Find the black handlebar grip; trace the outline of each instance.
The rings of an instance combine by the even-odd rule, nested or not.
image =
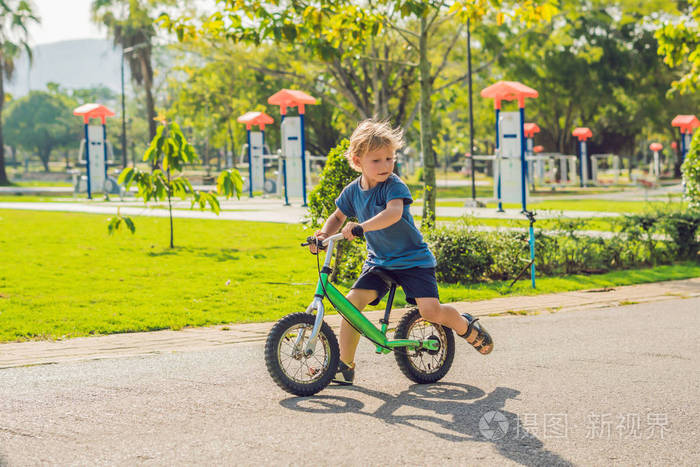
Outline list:
[[[357,225],[351,229],[351,231],[352,235],[356,237],[363,238],[364,236],[364,230],[362,226],[361,225]]]

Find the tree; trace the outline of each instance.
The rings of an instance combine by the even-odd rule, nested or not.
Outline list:
[[[691,145],[682,167],[683,180],[685,184],[690,207],[696,209],[700,210],[700,131],[696,131],[694,137],[692,138]]]
[[[154,8],[160,5],[173,4],[170,0],[93,0],[92,11],[94,21],[105,25],[113,39],[114,45],[126,49],[132,49],[124,55],[128,63],[132,80],[138,85],[143,87],[145,94],[147,120],[149,127],[149,139],[153,139],[156,134],[156,115],[153,91],[154,73],[152,61],[153,49],[153,40],[156,35],[152,17]]]
[[[682,113],[683,103],[678,97],[664,95],[673,80],[673,74],[656,54],[657,44],[652,28],[655,16],[662,7],[666,14],[673,14],[674,8],[671,2],[660,5],[619,0],[609,1],[594,0],[583,9],[579,1],[563,1],[561,7],[562,13],[545,29],[524,32],[503,30],[491,35],[486,45],[498,48],[503,41],[520,35],[520,46],[501,54],[498,66],[509,79],[520,80],[539,91],[539,98],[531,101],[526,110],[526,119],[540,123],[542,131],[536,138],[547,150],[570,154],[576,147],[570,131],[577,126],[589,126],[595,135],[589,146],[590,153],[613,153],[631,157],[638,153],[645,138],[650,134],[672,135],[669,123],[675,114]],[[698,97],[689,96],[684,99],[686,105],[690,103]]]
[[[423,222],[432,225],[435,219],[435,158],[431,120],[431,101],[435,90],[435,82],[448,64],[450,52],[461,36],[463,29],[460,25],[447,40],[435,41],[444,26],[457,20],[475,19],[485,15],[493,5],[500,7],[499,16],[511,15],[529,20],[548,19],[555,9],[548,0],[542,1],[543,5],[530,1],[523,2],[523,7],[504,4],[496,0],[481,0],[475,3],[466,2],[426,1],[411,0],[395,1],[381,0],[362,7],[348,0],[282,3],[278,1],[262,2],[255,0],[225,0],[222,12],[215,13],[202,27],[203,34],[257,44],[268,42],[303,47],[325,63],[328,69],[337,74],[338,81],[332,91],[349,99],[357,109],[363,109],[363,97],[373,90],[376,113],[365,113],[382,117],[383,103],[382,92],[388,90],[386,74],[377,72],[381,65],[399,76],[403,73],[409,76],[404,83],[406,91],[410,91],[417,76],[419,84],[420,103],[414,108],[420,110],[420,138],[423,157],[425,186]],[[401,58],[382,57],[374,39],[385,30],[403,44],[394,49]],[[175,31],[180,39],[197,36],[197,27],[188,19],[172,21],[169,17],[161,17],[164,26]],[[445,53],[434,67],[429,58],[429,51],[438,45],[445,46]],[[356,64],[350,72],[341,66],[341,61]],[[365,70],[363,81],[355,70]],[[393,98],[385,92],[386,99]]]
[[[159,117],[162,125],[158,127],[156,134],[149,147],[144,154],[143,160],[149,162],[151,167],[159,167],[148,173],[133,167],[124,168],[117,181],[128,190],[132,183],[136,183],[138,190],[137,196],[141,197],[145,203],[151,200],[167,200],[169,209],[170,227],[170,248],[174,248],[174,233],[172,211],[172,198],[176,196],[185,199],[188,195],[192,196],[191,205],[199,204],[200,209],[205,209],[207,205],[217,215],[220,211],[219,201],[213,193],[194,190],[191,184],[183,174],[184,165],[199,162],[199,158],[192,145],[188,143],[178,124],[174,122],[169,122],[163,117]],[[242,178],[237,170],[233,169],[222,172],[219,176],[217,186],[218,192],[229,198],[234,195],[239,197],[242,190]],[[109,219],[108,228],[110,233],[115,232],[123,222],[132,233],[136,230],[132,219],[118,215]]]
[[[77,147],[80,140],[80,125],[76,118],[72,116],[72,112],[76,105],[75,101],[59,93],[56,87],[53,92],[31,91],[28,95],[14,101],[8,106],[5,126],[6,140],[9,145],[21,147],[29,151],[36,152],[40,158],[45,171],[49,171],[49,161],[52,150],[73,144]]]
[[[682,94],[691,94],[700,89],[700,0],[687,0],[687,12],[673,22],[666,22],[654,33],[659,43],[658,53],[664,57],[664,62],[671,67],[680,69],[682,74],[681,78],[673,83],[673,89],[678,91]]]
[[[12,77],[14,73],[14,64],[23,50],[31,60],[31,50],[28,44],[28,28],[31,22],[39,23],[39,19],[34,15],[30,3],[25,0],[0,0],[0,116],[2,113],[5,100],[4,80]],[[0,185],[8,185],[9,181],[6,173],[2,122],[0,118]]]

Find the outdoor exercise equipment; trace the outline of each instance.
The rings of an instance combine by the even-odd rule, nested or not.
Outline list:
[[[534,145],[534,137],[535,133],[539,133],[540,129],[538,125],[534,123],[525,123],[523,128],[526,139],[526,152],[528,160],[527,169],[527,176],[534,189],[535,178],[538,178],[541,184],[544,174],[544,169],[543,171],[544,161],[542,158],[535,158]]]
[[[281,152],[284,183],[285,205],[290,205],[289,199],[302,197],[303,202],[302,206],[307,206],[307,180],[308,174],[305,145],[304,117],[306,105],[316,104],[316,99],[303,91],[283,89],[268,98],[268,104],[279,105],[282,118],[281,125]],[[298,107],[298,116],[287,116],[287,109]]]
[[[580,168],[580,187],[586,187],[590,177],[589,170],[591,169],[590,164],[590,159],[587,153],[587,145],[586,140],[592,137],[592,133],[590,129],[586,127],[579,127],[573,130],[572,135],[578,138],[579,143],[578,146],[578,153]]]
[[[264,167],[265,126],[274,123],[273,118],[263,112],[249,112],[237,118],[237,122],[246,124],[247,138],[247,150],[249,171],[249,180],[248,185],[249,197],[253,198],[253,191],[259,191],[264,189],[265,180]],[[259,126],[260,131],[253,131],[253,126]]]
[[[526,153],[524,125],[525,121],[524,111],[526,98],[537,98],[539,92],[521,83],[510,81],[500,81],[480,91],[482,97],[494,99],[494,106],[496,115],[497,147],[496,153],[497,159],[495,179],[496,179],[499,211],[503,211],[502,206],[503,198],[512,203],[519,190],[523,214],[529,217],[526,205],[527,192],[526,173]],[[535,259],[534,252],[535,238],[531,222],[530,235],[530,246],[532,266],[531,275],[533,289],[535,286]],[[519,112],[501,112],[501,101],[508,100],[518,100]],[[501,187],[506,186],[505,196]]]
[[[651,171],[654,176],[658,178],[660,176],[661,172],[659,153],[663,148],[663,145],[657,142],[653,142],[655,143],[651,143],[649,147],[652,152],[653,150],[653,158],[652,169]]]
[[[101,104],[89,103],[78,107],[73,111],[74,115],[83,117],[84,127],[84,138],[81,143],[79,160],[85,161],[87,173],[86,179],[86,188],[88,199],[92,199],[92,193],[99,192],[109,193],[114,191],[109,189],[106,185],[117,186],[116,181],[107,176],[108,160],[108,146],[106,128],[106,117],[112,117],[116,114]],[[101,119],[101,125],[90,125],[90,119]],[[80,191],[80,180],[77,181],[76,191]]]
[[[680,158],[681,165],[682,164],[690,148],[691,141],[693,132],[694,132],[695,128],[700,127],[700,120],[694,115],[677,115],[672,121],[672,126],[680,128],[681,137]]]
[[[496,195],[499,201],[499,211],[502,211],[502,202],[517,202],[519,196],[523,212],[527,211],[526,202],[528,188],[526,181],[526,152],[524,126],[524,118],[525,98],[535,98],[539,96],[537,91],[519,82],[507,81],[499,81],[481,91],[481,97],[494,99],[494,105],[496,117],[496,153],[497,161],[495,165]],[[517,99],[520,112],[501,112],[501,102],[504,100],[508,101]]]

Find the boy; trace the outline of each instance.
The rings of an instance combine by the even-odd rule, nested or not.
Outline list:
[[[388,286],[376,272],[378,268],[403,287],[408,302],[417,306],[423,319],[451,328],[484,355],[493,351],[493,341],[487,331],[469,314],[460,315],[454,307],[440,304],[435,273],[435,259],[414,223],[408,207],[413,201],[409,189],[393,171],[396,151],[403,146],[403,135],[401,129],[394,129],[386,122],[369,119],[361,122],[351,136],[349,149],[345,155],[351,167],[362,174],[346,187],[336,201],[337,208],[315,235],[316,239],[322,240],[338,231],[348,217],[356,217],[360,223],[348,222],[342,229],[343,236],[351,242],[354,238],[351,229],[359,225],[365,234],[368,256],[361,273],[346,298],[361,312],[368,304],[376,305],[387,292]],[[340,361],[334,382],[350,386],[354,378],[354,358],[360,335],[350,324],[343,320],[340,332]],[[316,247],[311,245],[311,252],[316,254]]]

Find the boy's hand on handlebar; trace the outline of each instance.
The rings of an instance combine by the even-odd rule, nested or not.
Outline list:
[[[363,229],[361,225],[357,223],[353,222],[349,222],[342,228],[341,232],[346,240],[351,241],[357,237],[361,237],[363,233]]]
[[[328,237],[328,234],[324,233],[319,230],[314,233],[314,237],[319,243]],[[318,250],[315,241],[314,243],[313,241],[309,243],[309,249],[312,254],[317,254]]]

